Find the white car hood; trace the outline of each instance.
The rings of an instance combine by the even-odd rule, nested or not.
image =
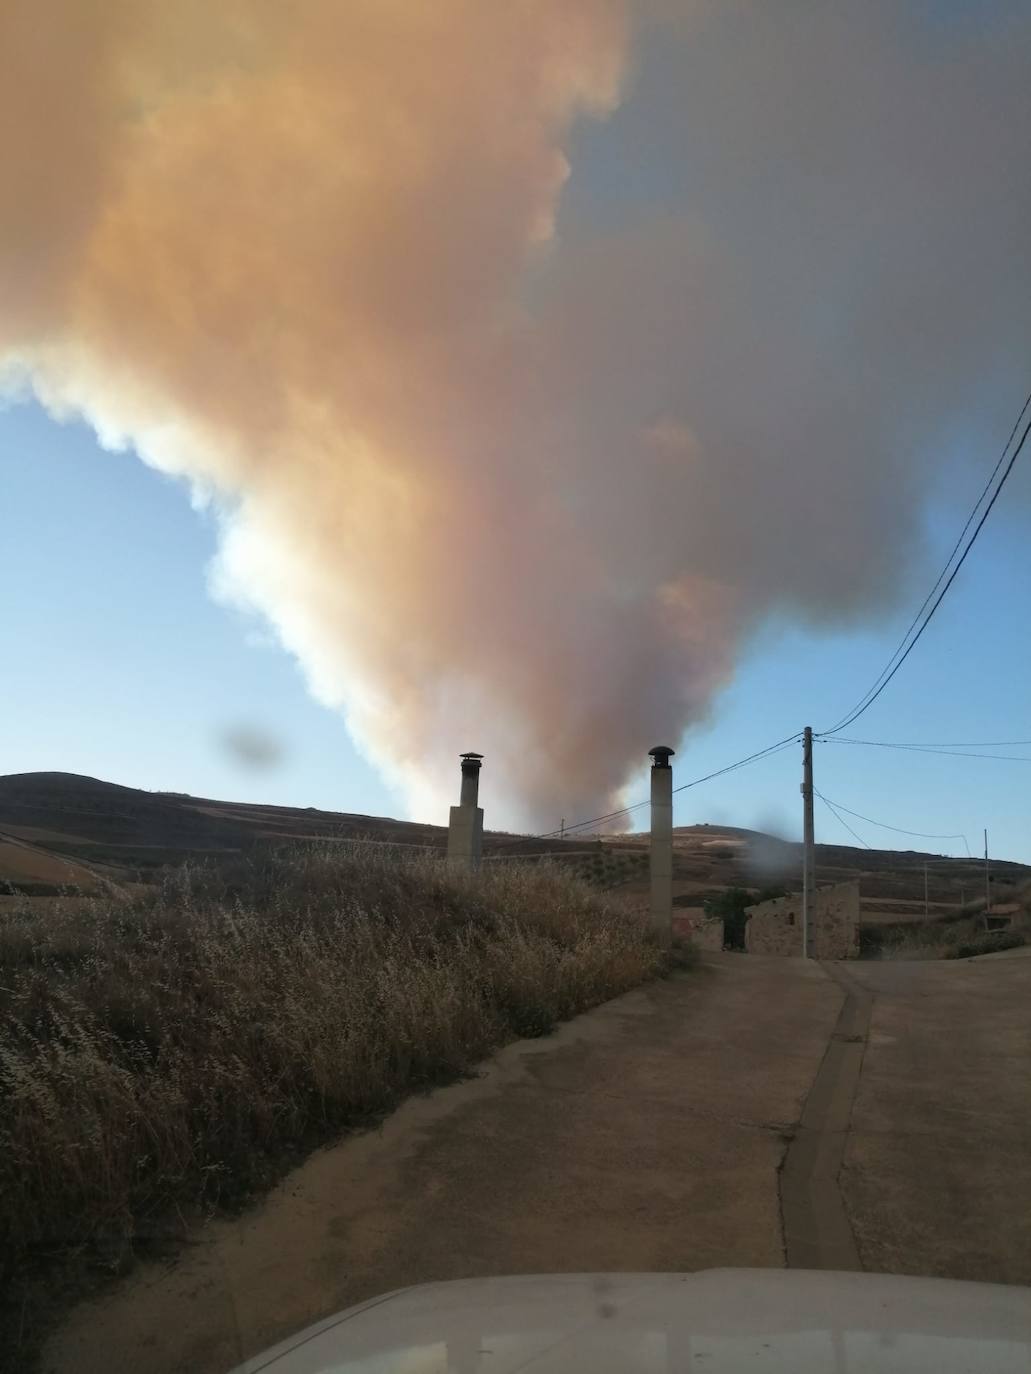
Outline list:
[[[508,1374],[526,1370],[539,1374],[806,1374],[1031,1374],[1031,1290],[1017,1287],[858,1273],[726,1269],[684,1274],[537,1275],[428,1284],[391,1293],[328,1318],[239,1366],[236,1374]]]

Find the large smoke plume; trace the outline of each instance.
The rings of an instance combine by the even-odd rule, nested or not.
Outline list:
[[[84,414],[108,444],[131,444],[150,465],[181,476],[222,514],[218,591],[267,615],[323,702],[344,712],[357,742],[405,782],[414,812],[429,816],[452,789],[455,753],[470,747],[487,753],[513,820],[531,823],[608,805],[653,743],[676,740],[728,678],[744,636],[771,612],[826,622],[870,615],[891,604],[920,550],[921,511],[946,437],[964,414],[1014,400],[1028,288],[1029,180],[1024,173],[1031,101],[1023,67],[1031,17],[988,14],[976,31],[918,31],[899,5],[671,5],[627,11],[615,0],[292,0],[51,0],[5,0],[0,38],[0,357],[57,414]],[[594,200],[575,183],[580,146],[591,169]]]

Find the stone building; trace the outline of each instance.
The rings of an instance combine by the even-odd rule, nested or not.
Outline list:
[[[857,958],[859,953],[859,882],[852,881],[817,889],[813,895],[810,957],[834,960]],[[791,957],[802,957],[802,894],[792,894],[786,897],[770,900],[746,909],[745,948],[749,953]]]

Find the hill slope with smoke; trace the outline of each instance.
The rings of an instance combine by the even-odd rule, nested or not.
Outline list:
[[[369,756],[404,780],[416,814],[438,805],[462,747],[487,752],[510,798],[509,822],[551,821],[557,770],[569,815],[606,807],[652,745],[702,718],[753,627],[773,611],[825,623],[870,616],[890,605],[919,551],[921,521],[942,440],[970,406],[1012,405],[1028,287],[1029,189],[1021,174],[1031,103],[1020,60],[1031,26],[1025,14],[923,44],[894,6],[866,5],[846,19],[815,4],[802,26],[759,6],[624,6],[613,0],[438,1],[425,7],[380,0],[53,3],[11,0],[0,19],[0,355],[12,387],[27,386],[57,415],[83,414],[109,445],[130,445],[221,513],[216,593],[266,615],[324,703],[341,711]],[[590,121],[602,121],[584,154],[597,205],[578,186],[577,157]]]

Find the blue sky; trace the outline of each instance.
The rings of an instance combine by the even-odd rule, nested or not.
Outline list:
[[[33,403],[0,411],[0,446],[5,536],[0,546],[3,604],[5,731],[3,772],[55,769],[88,774],[133,786],[377,814],[405,815],[404,801],[355,750],[340,718],[311,701],[299,670],[260,624],[212,602],[205,569],[217,546],[213,518],[192,508],[183,487],[146,467],[131,454],[105,452],[82,424],[55,424]],[[1019,470],[931,627],[890,687],[850,733],[862,739],[935,743],[1031,738],[1031,645],[1021,608],[1031,604],[1031,571],[1023,529],[1031,484]],[[863,693],[897,643],[915,605],[875,630],[827,635],[767,626],[705,724],[689,733],[675,759],[677,784],[711,771],[804,725],[826,728]],[[975,853],[986,825],[995,854],[1031,863],[1028,809],[1029,765],[824,744],[816,750],[816,787],[833,801],[895,826],[936,833],[965,832]],[[794,748],[677,797],[676,823],[725,822],[798,835],[800,759]],[[285,758],[272,772],[243,769],[220,740],[224,729],[243,723],[280,738]],[[945,551],[966,512],[957,489],[950,504],[935,512],[931,537]],[[855,829],[874,846],[926,847],[849,818]],[[826,810],[817,806],[817,836],[830,842],[853,842]],[[486,760],[482,789],[489,824],[491,794],[503,785]],[[962,842],[927,842],[931,851],[963,854]]]
[[[17,726],[8,732],[2,772],[56,769],[89,774],[133,786],[247,800],[271,800],[380,814],[403,814],[402,801],[352,749],[342,721],[311,701],[295,663],[276,646],[266,628],[212,602],[205,573],[217,543],[213,516],[192,509],[185,487],[144,466],[133,454],[103,451],[84,424],[55,424],[34,403],[0,411],[0,442],[6,534],[0,553],[8,595],[4,600],[4,642],[14,648],[6,655],[5,716]],[[243,724],[261,729],[283,742],[284,758],[274,773],[251,773],[221,743],[224,730]]]

